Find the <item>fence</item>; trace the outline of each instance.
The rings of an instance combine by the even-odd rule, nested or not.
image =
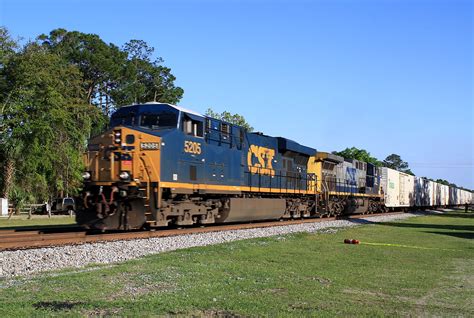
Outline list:
[[[22,207],[18,209],[18,214],[17,214],[17,210],[14,206],[13,204],[9,204],[8,207],[8,215],[9,217],[13,215],[28,215],[31,216],[31,214],[35,213],[36,210],[44,205],[45,204],[26,204],[22,206]]]

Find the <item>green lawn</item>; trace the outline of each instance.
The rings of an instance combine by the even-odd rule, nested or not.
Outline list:
[[[42,228],[45,226],[52,227],[50,226],[65,225],[71,225],[75,224],[75,217],[63,216],[53,216],[49,218],[43,215],[33,215],[31,219],[28,219],[28,216],[14,216],[10,219],[6,218],[0,218],[0,230],[4,229],[33,228]]]
[[[450,213],[445,215],[417,217],[398,222],[363,226],[349,229],[340,229],[336,233],[302,234],[242,241],[207,247],[194,248],[160,254],[112,266],[91,266],[85,270],[71,270],[42,275],[30,280],[0,280],[0,317],[57,315],[62,316],[210,316],[219,317],[234,316],[420,316],[474,316],[474,214]],[[355,238],[361,240],[360,246],[343,244],[344,238]]]

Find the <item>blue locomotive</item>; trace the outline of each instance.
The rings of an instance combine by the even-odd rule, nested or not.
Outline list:
[[[308,162],[316,153],[315,149],[301,145],[289,139],[248,132],[244,128],[196,113],[177,106],[160,103],[147,103],[122,107],[112,115],[110,123],[112,128],[101,135],[91,139],[85,157],[87,170],[84,174],[85,182],[82,201],[83,205],[77,215],[77,223],[110,229],[129,229],[142,227],[145,223],[150,226],[185,225],[302,217],[316,215],[318,196],[316,171],[308,171]]]

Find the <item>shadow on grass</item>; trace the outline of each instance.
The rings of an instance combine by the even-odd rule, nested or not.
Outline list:
[[[452,231],[470,231],[474,236],[474,226],[470,225],[463,225],[441,224],[412,223],[386,222],[375,222],[365,219],[348,219],[349,222],[362,225],[368,224],[372,224],[388,226],[395,227],[408,228],[431,229],[443,230]],[[474,214],[456,213],[451,212],[447,213],[441,213],[425,212],[422,214],[427,215],[440,216],[448,218],[456,218],[460,217],[467,218],[474,218]],[[440,235],[444,233],[439,232]],[[438,233],[437,231],[432,233]]]
[[[474,232],[450,232],[432,231],[428,231],[425,233],[436,234],[445,235],[453,237],[461,238],[466,239],[474,239]]]
[[[33,304],[34,309],[45,309],[53,311],[71,310],[74,307],[79,305],[83,305],[84,304],[80,302],[64,301],[44,301]]]
[[[470,231],[474,232],[474,226],[466,225],[461,225],[439,224],[434,224],[412,223],[402,223],[380,222],[378,223],[374,223],[376,224],[395,227],[410,228],[430,229],[449,230],[466,231]]]
[[[466,212],[460,210],[458,211],[452,212],[438,213],[434,213],[431,215],[435,215],[440,217],[455,218],[474,218],[474,211]]]

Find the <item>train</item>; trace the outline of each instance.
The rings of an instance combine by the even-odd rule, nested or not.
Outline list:
[[[259,132],[250,132],[240,126],[200,114],[182,107],[165,103],[152,102],[121,107],[110,117],[110,129],[90,139],[84,157],[83,190],[77,199],[76,222],[84,227],[105,230],[126,230],[180,226],[318,217],[385,212],[395,210],[418,209],[457,206],[473,202],[473,192],[440,184],[391,169],[317,150],[286,138],[269,136]]]

